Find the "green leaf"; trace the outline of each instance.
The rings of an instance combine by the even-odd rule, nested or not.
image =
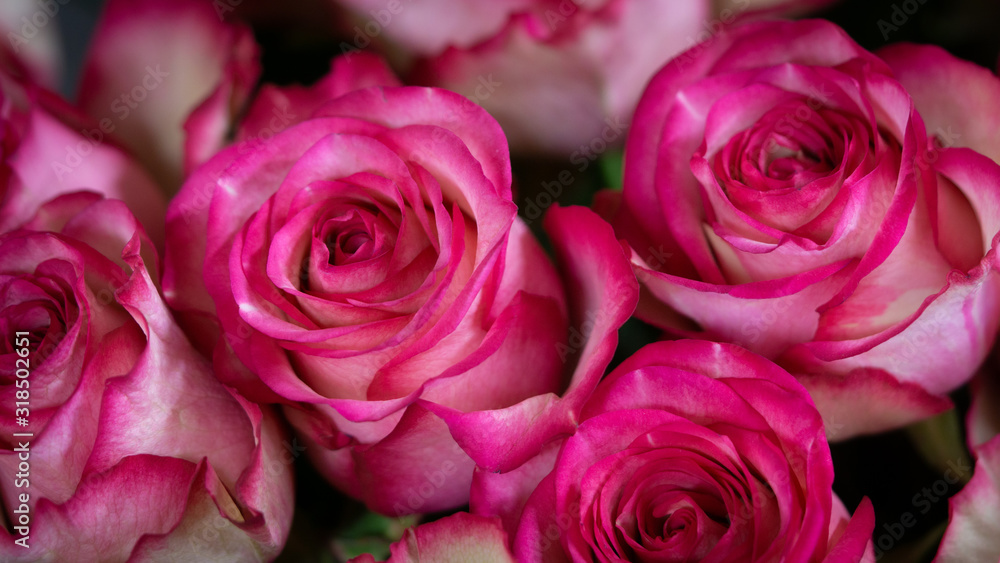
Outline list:
[[[349,527],[340,532],[337,536],[347,539],[357,539],[375,537],[396,541],[401,537],[405,529],[416,524],[417,520],[416,516],[408,516],[400,518],[392,518],[372,512],[366,512]]]
[[[956,464],[971,466],[971,461],[968,455],[962,435],[962,423],[955,409],[951,409],[936,416],[906,427],[906,432],[914,447],[925,461],[936,470],[943,473]],[[972,477],[968,475],[958,475],[965,483]]]
[[[621,191],[623,182],[623,150],[611,150],[606,153],[599,161],[600,168],[605,185],[610,188]]]
[[[359,539],[338,539],[334,541],[334,553],[342,560],[348,560],[367,553],[372,555],[378,561],[383,561],[389,558],[390,552],[390,542],[382,538],[363,538]]]

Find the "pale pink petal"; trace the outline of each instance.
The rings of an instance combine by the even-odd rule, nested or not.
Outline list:
[[[917,311],[892,327],[872,336],[856,340],[838,341],[815,341],[797,345],[787,351],[781,363],[793,371],[843,375],[855,369],[870,368],[884,370],[902,382],[921,386],[931,393],[946,393],[967,381],[976,371],[994,342],[997,332],[997,320],[1000,316],[1000,272],[997,268],[995,250],[991,250],[979,265],[968,273],[953,271],[949,274],[942,289],[924,300]],[[934,353],[928,354],[929,343],[934,343]]]
[[[570,337],[566,344],[556,343],[556,351],[562,360],[577,362],[568,386],[561,396],[549,393],[532,397],[508,408],[465,413],[429,403],[428,407],[447,422],[455,439],[484,470],[507,471],[517,467],[541,451],[545,444],[557,436],[572,431],[580,409],[606,368],[617,342],[617,330],[631,313],[638,296],[637,283],[609,226],[587,209],[553,207],[546,218],[546,226],[554,243],[557,260],[562,266],[573,312]]]
[[[78,103],[96,120],[108,120],[114,127],[113,135],[135,153],[169,194],[176,193],[183,179],[185,164],[193,165],[205,159],[221,142],[234,116],[230,112],[238,111],[256,82],[257,72],[255,46],[247,28],[220,19],[210,3],[193,0],[112,0],[106,5],[85,65]],[[185,123],[192,134],[190,159],[185,160]],[[194,111],[193,121],[187,122]]]
[[[142,167],[112,143],[98,124],[88,123],[82,130],[76,130],[37,106],[29,113],[26,130],[20,144],[8,161],[16,176],[0,216],[0,230],[7,230],[21,224],[33,215],[44,202],[64,193],[83,190],[101,193],[106,197],[120,199],[126,203],[158,245],[163,242],[163,219],[166,203],[163,195]]]
[[[1000,79],[988,69],[957,58],[938,46],[897,43],[877,51],[878,55],[888,63],[896,77],[911,95],[917,110],[925,121],[928,134],[935,136],[944,147],[969,147],[1000,163],[1000,143],[995,132],[1000,128],[1000,114],[997,110],[997,102],[1000,98]],[[942,84],[961,84],[962,88],[941,88]]]
[[[511,176],[506,136],[494,118],[474,104],[454,93],[438,89],[400,88],[365,89],[341,97],[317,110],[316,117],[339,117],[361,119],[391,129],[398,129],[411,125],[438,127],[452,133],[463,141],[469,151],[482,168],[482,174],[495,186],[498,195],[507,199],[511,198]],[[406,155],[408,159],[420,162],[438,160],[422,147],[412,147],[413,152]],[[450,108],[447,112],[441,111],[442,107]]]
[[[15,65],[23,64],[29,72],[32,81],[53,90],[59,89],[63,64],[58,25],[63,5],[58,3],[39,3],[33,0],[8,0],[0,5],[0,33],[4,37],[3,45],[0,49],[0,61],[10,57]]]
[[[843,440],[857,435],[878,432],[907,425],[940,413],[953,407],[947,398],[931,394],[917,384],[901,382],[891,374],[881,370],[860,368],[840,376],[797,374],[799,381],[808,389],[824,419],[829,440]]]
[[[554,440],[536,456],[512,471],[500,473],[476,469],[473,478],[470,496],[470,511],[476,514],[500,517],[508,533],[513,538],[516,534],[517,526],[524,506],[541,481],[552,471],[562,442]]]
[[[632,264],[652,296],[679,312],[697,320],[703,329],[723,340],[738,343],[759,354],[769,357],[775,357],[792,344],[811,340],[819,325],[820,315],[817,310],[838,292],[853,269],[853,265],[844,261],[788,278],[737,285],[716,285],[691,280],[658,272],[646,265],[637,252],[632,250]],[[644,318],[641,310],[637,316]]]
[[[408,408],[394,430],[386,437],[371,446],[360,446],[351,452],[362,498],[369,507],[381,513],[398,516],[419,512],[431,512],[452,509],[467,503],[474,464],[450,436],[447,425],[424,408],[415,405]]]
[[[32,516],[28,549],[13,544],[11,534],[5,530],[0,532],[5,537],[0,547],[0,554],[6,562],[28,562],[65,560],[69,556],[78,562],[126,561],[143,534],[165,534],[180,521],[188,503],[188,492],[195,486],[200,468],[190,461],[146,455],[130,456],[102,472],[95,472],[85,475],[73,498],[60,506],[46,500],[40,501]]]
[[[368,45],[363,40],[371,41],[371,37],[380,35],[384,32],[396,42],[420,55],[436,55],[449,46],[469,47],[496,33],[511,14],[532,5],[531,0],[500,0],[486,4],[474,1],[432,0],[424,2],[419,6],[408,6],[404,0],[389,2],[382,0],[343,0],[342,3],[352,8],[357,15],[356,40],[352,47],[363,49]]]
[[[949,500],[949,522],[947,530],[941,542],[935,562],[946,563],[952,562],[991,561],[1000,558],[1000,523],[995,516],[1000,505],[1000,440],[995,438],[977,449],[978,458],[972,478],[960,492]]]
[[[188,115],[184,123],[185,139],[182,171],[184,178],[225,146],[241,110],[247,103],[256,84],[260,70],[257,62],[258,48],[253,35],[241,29],[234,32],[232,42],[227,48],[231,51],[216,88],[198,105]]]
[[[487,40],[473,47],[453,46],[426,64],[419,77],[422,82],[454,90],[483,106],[501,122],[515,152],[539,152],[569,155],[574,167],[583,170],[610,147],[621,144],[644,85],[659,67],[685,48],[695,44],[700,24],[709,19],[708,2],[691,2],[668,6],[656,1],[634,0],[621,2],[562,4],[541,10],[541,14],[519,14]]]
[[[479,516],[464,512],[460,512],[432,522],[407,529],[401,539],[390,547],[391,555],[386,563],[413,563],[426,562],[455,563],[516,563],[509,550],[507,534],[503,530],[498,519]],[[375,560],[370,557],[364,556],[350,560],[354,563],[361,563]]]

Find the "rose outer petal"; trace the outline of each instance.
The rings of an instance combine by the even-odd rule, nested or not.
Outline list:
[[[79,104],[95,119],[110,122],[114,128],[113,134],[135,153],[168,193],[175,193],[183,179],[185,159],[185,124],[192,113],[189,166],[199,163],[220,147],[230,124],[232,107],[239,108],[248,97],[259,73],[255,47],[249,28],[221,20],[211,4],[195,0],[111,0],[106,6],[85,64],[80,89]],[[161,25],[166,19],[171,25]]]
[[[334,58],[329,72],[315,84],[307,87],[294,85],[282,87],[265,83],[256,94],[247,114],[240,122],[235,141],[242,153],[251,150],[254,146],[268,142],[278,132],[311,117],[315,111],[331,100],[358,89],[379,86],[402,86],[401,82],[392,72],[383,59],[370,53],[359,53],[348,56]]]
[[[895,43],[876,52],[891,68],[895,76],[913,98],[916,107],[926,123],[928,134],[936,136],[945,147],[968,147],[989,157],[996,162],[1000,162],[1000,141],[996,133],[1000,128],[1000,112],[997,105],[1000,100],[1000,79],[988,69],[958,58],[938,46]],[[960,88],[941,88],[942,84],[962,85]]]
[[[143,168],[118,147],[110,143],[103,132],[92,123],[81,132],[72,130],[68,124],[39,107],[35,107],[28,116],[26,130],[18,148],[10,158],[9,164],[17,176],[9,188],[9,196],[0,213],[0,232],[16,227],[33,216],[44,203],[60,195],[79,190],[87,190],[125,201],[158,246],[163,247],[163,218],[166,202],[161,192]]]
[[[480,467],[492,471],[508,471],[520,465],[538,453],[548,441],[561,434],[572,432],[579,411],[602,375],[617,344],[617,330],[631,314],[638,297],[637,283],[609,226],[588,209],[553,207],[544,222],[552,238],[557,258],[565,273],[575,321],[581,324],[576,333],[581,337],[561,347],[560,356],[567,360],[579,353],[579,358],[568,387],[561,396],[551,393],[536,396],[504,409],[463,413],[428,403],[429,407],[448,423],[455,438]]]
[[[432,522],[407,529],[401,539],[390,546],[391,556],[385,563],[418,563],[422,562],[449,563],[516,563],[508,547],[507,535],[503,530],[498,519],[460,512]],[[374,562],[374,558],[369,555],[364,555],[354,559],[349,563],[361,563]]]
[[[960,492],[949,500],[949,525],[941,542],[935,562],[943,563],[978,561],[990,561],[1000,558],[1000,528],[996,516],[997,508],[1000,504],[1000,437],[996,437],[976,449],[978,456],[973,477]]]

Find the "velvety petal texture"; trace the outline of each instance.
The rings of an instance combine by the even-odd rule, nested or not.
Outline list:
[[[284,451],[282,428],[274,413],[237,396],[214,377],[208,362],[193,348],[174,321],[160,295],[157,251],[124,203],[87,192],[73,192],[46,203],[23,227],[0,236],[0,324],[4,330],[24,337],[3,343],[4,370],[0,375],[5,434],[0,451],[4,519],[13,527],[4,528],[0,556],[5,561],[158,561],[164,558],[234,562],[275,557],[285,543],[292,518],[292,456]]]
[[[0,54],[0,233],[19,227],[35,215],[43,203],[62,194],[80,190],[96,192],[126,202],[156,245],[162,249],[165,199],[153,181],[140,164],[113,142],[100,123],[84,115],[33,79],[25,69],[26,63],[14,55],[7,60]]]
[[[508,539],[498,519],[478,516],[463,512],[459,512],[450,516],[406,530],[402,538],[391,546],[391,555],[385,563],[415,563],[432,561],[442,563],[512,563],[516,561],[510,553]],[[350,563],[375,563],[374,558],[369,555],[353,558]]]
[[[267,88],[250,113],[243,137],[194,172],[169,208],[164,292],[188,332],[198,335],[202,352],[213,357],[218,377],[256,401],[280,403],[320,472],[338,487],[383,514],[443,511],[466,504],[474,466],[516,468],[569,428],[613,354],[617,330],[636,306],[637,286],[624,254],[608,225],[587,209],[555,211],[553,239],[563,259],[575,252],[589,256],[587,261],[568,260],[561,277],[527,227],[515,215],[508,148],[501,128],[484,110],[457,94],[437,89],[393,86],[395,79],[378,60],[355,53],[334,62],[330,74],[311,88]],[[264,137],[255,133],[282,106],[297,114]]]
[[[735,345],[683,340],[650,344],[622,363],[602,382],[583,409],[577,429],[557,450],[552,449],[508,475],[480,475],[474,482],[474,511],[501,517],[514,539],[514,552],[519,561],[875,561],[870,536],[874,527],[874,511],[866,498],[851,518],[832,492],[833,469],[822,420],[803,386],[776,365]]]
[[[733,342],[774,360],[806,384],[827,421],[848,421],[836,438],[897,428],[949,408],[945,394],[969,380],[987,355],[1000,325],[1000,281],[995,244],[1000,227],[1000,171],[978,115],[993,115],[991,89],[1000,88],[1000,78],[937,50],[904,45],[887,51],[885,60],[861,48],[834,24],[818,21],[752,23],[732,28],[678,56],[658,72],[642,97],[627,143],[622,201],[602,205],[631,249],[633,266],[648,293],[638,315],[675,335]],[[970,83],[967,105],[939,99],[942,80]],[[945,124],[956,132],[950,138],[940,133]]]
[[[168,194],[175,193],[188,172],[209,158],[224,145],[259,76],[258,49],[250,29],[220,16],[212,3],[199,0],[108,0],[85,62],[78,102],[94,119],[107,121],[112,136],[135,153]]]

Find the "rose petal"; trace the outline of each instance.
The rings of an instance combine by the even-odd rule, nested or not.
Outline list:
[[[0,548],[4,560],[31,562],[48,559],[59,559],[70,553],[76,561],[127,560],[138,541],[146,534],[163,534],[172,529],[182,518],[188,502],[188,492],[196,482],[200,469],[197,464],[184,460],[145,455],[127,457],[101,473],[88,473],[73,498],[64,504],[58,505],[46,500],[40,501],[32,516],[28,551],[6,540]]]
[[[106,134],[92,123],[81,132],[71,130],[68,125],[40,108],[34,108],[29,115],[27,128],[18,148],[9,161],[21,189],[11,188],[9,199],[4,204],[0,220],[0,231],[12,229],[34,215],[42,203],[59,195],[73,191],[88,190],[125,201],[156,243],[162,246],[165,199],[143,169],[118,148],[107,142]]]
[[[1000,163],[1000,145],[997,141],[996,132],[1000,127],[1000,113],[995,108],[1000,95],[1000,79],[987,69],[955,57],[938,46],[897,43],[879,50],[877,54],[888,63],[896,77],[912,97],[917,109],[925,121],[928,133],[937,136],[945,147],[968,147],[989,157]],[[961,88],[940,88],[942,84],[962,84]]]
[[[1000,462],[1000,439],[994,438],[979,448],[975,471],[972,478],[960,492],[949,500],[949,524],[941,543],[935,560],[942,563],[974,561],[989,561],[1000,558],[1000,529],[997,524],[995,507],[1000,506],[1000,477],[997,473]]]
[[[500,473],[485,471],[477,467],[474,473],[470,496],[470,511],[476,514],[501,517],[505,529],[512,538],[516,535],[522,511],[529,498],[542,481],[552,470],[562,443],[558,441],[554,441],[543,448],[540,453],[512,471]]]
[[[399,80],[390,70],[384,60],[370,53],[360,53],[353,55],[334,58],[329,72],[315,84],[307,87],[299,86],[278,87],[272,84],[264,84],[256,94],[247,115],[241,120],[235,141],[242,147],[241,154],[250,150],[256,145],[268,142],[273,135],[286,128],[311,117],[314,112],[328,102],[352,91],[377,86],[402,86]]]
[[[386,563],[418,563],[422,561],[431,561],[444,563],[463,563],[471,561],[486,563],[516,563],[508,547],[507,536],[497,519],[479,516],[461,512],[432,522],[407,529],[401,539],[390,547],[391,555]],[[375,560],[369,556],[352,559],[351,563],[361,563]]]
[[[801,374],[796,377],[808,389],[824,419],[829,440],[843,440],[861,434],[866,434],[903,426],[948,410],[953,404],[946,398],[931,394],[918,385],[899,381],[895,376],[882,370],[860,368],[841,376]]]
[[[866,496],[862,500],[846,528],[835,542],[823,560],[824,563],[874,563],[875,559],[873,543],[871,536],[875,526],[875,513],[871,502]]]
[[[551,393],[536,396],[504,409],[463,413],[432,404],[427,406],[447,422],[455,439],[482,468],[493,471],[508,471],[519,466],[541,450],[546,443],[559,434],[571,432],[580,408],[602,375],[617,343],[617,329],[631,313],[638,296],[635,278],[622,260],[621,247],[614,239],[610,227],[588,209],[553,207],[546,219],[546,225],[551,235],[559,262],[563,265],[576,322],[583,323],[576,330],[577,337],[558,349],[561,358],[567,360],[580,354],[569,385],[561,397]]]
[[[113,124],[115,136],[133,151],[170,194],[180,187],[184,172],[185,122],[190,126],[192,152],[187,165],[197,164],[219,146],[228,128],[233,108],[238,109],[247,98],[259,72],[252,37],[247,28],[221,20],[211,5],[197,0],[144,0],[140,1],[114,0],[106,5],[85,65],[79,96],[80,105],[97,120],[107,119]],[[172,22],[168,27],[161,24],[166,20]]]

